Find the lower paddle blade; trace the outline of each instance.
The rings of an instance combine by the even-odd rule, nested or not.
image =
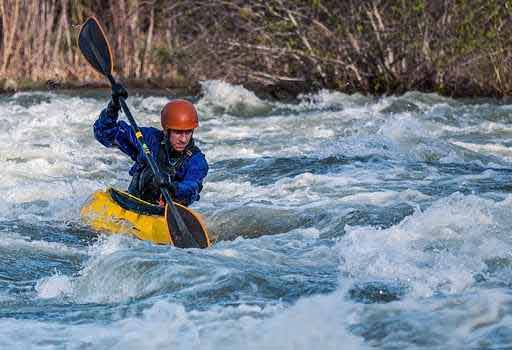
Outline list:
[[[171,239],[175,246],[181,248],[207,248],[211,243],[205,226],[199,215],[188,208],[174,202],[174,214],[169,205],[166,205],[165,212],[165,216]],[[179,229],[173,214],[179,215],[190,233],[190,235],[182,233]]]
[[[83,25],[79,34],[78,42],[80,50],[86,59],[92,66],[96,70],[103,75],[106,76],[112,75],[113,66],[112,61],[112,53],[104,32],[98,21],[95,17],[89,17]]]

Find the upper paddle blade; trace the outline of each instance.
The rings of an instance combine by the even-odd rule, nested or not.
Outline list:
[[[179,204],[174,203],[175,211],[171,210],[170,206],[166,204],[165,213],[165,217],[171,238],[172,241],[175,246],[181,248],[206,248],[211,245],[211,243],[205,226],[198,214],[195,213],[190,209]],[[174,216],[173,213],[180,216],[184,223],[190,234],[181,232]]]
[[[87,60],[93,67],[97,71],[105,76],[112,76],[113,65],[112,62],[112,53],[104,32],[98,21],[95,17],[91,17],[86,20],[81,29],[78,40],[80,50]]]

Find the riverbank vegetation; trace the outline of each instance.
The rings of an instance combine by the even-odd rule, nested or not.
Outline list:
[[[227,1],[219,0],[77,0],[0,0],[0,88],[10,90],[33,86],[90,86],[102,81],[90,68],[79,52],[76,41],[81,24],[90,15],[95,15],[104,26],[113,47],[117,76],[132,85],[168,88],[182,87],[194,89],[200,80],[217,79],[245,86],[277,98],[283,98],[320,88],[374,94],[402,93],[409,90],[432,91],[451,96],[504,96],[512,93],[512,0],[506,0],[280,0]]]

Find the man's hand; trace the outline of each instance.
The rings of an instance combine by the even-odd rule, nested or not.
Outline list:
[[[124,86],[118,83],[116,83],[112,85],[112,99],[118,102],[121,97],[125,99],[129,98],[128,97],[128,93]]]
[[[126,99],[128,96],[127,90],[124,87],[124,86],[118,83],[115,83],[112,87],[112,98],[107,107],[108,113],[110,115],[117,115],[117,114],[121,109],[120,98],[122,98]]]
[[[176,196],[175,195],[176,190],[176,186],[172,181],[170,176],[166,174],[161,173],[158,177],[157,179],[157,183],[159,187],[163,187],[168,189],[172,197]]]

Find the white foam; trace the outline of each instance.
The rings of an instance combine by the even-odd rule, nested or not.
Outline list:
[[[50,343],[53,347],[80,348],[85,344],[93,348],[126,349],[222,349],[232,350],[239,349],[362,349],[388,347],[415,348],[421,343],[423,347],[476,348],[484,342],[490,346],[503,344],[502,339],[491,336],[512,327],[511,307],[512,299],[505,289],[481,289],[457,297],[424,299],[421,303],[411,297],[394,303],[362,305],[348,302],[342,292],[303,298],[289,308],[279,304],[263,307],[256,305],[246,305],[215,307],[205,310],[188,311],[181,305],[160,300],[139,313],[135,310],[123,311],[123,317],[110,321],[92,321],[76,323],[5,318],[0,320],[0,348],[13,348],[47,349]],[[364,333],[365,340],[351,333]],[[383,332],[363,332],[366,328]]]
[[[339,202],[365,204],[386,206],[394,203],[401,202],[417,202],[431,198],[429,196],[425,195],[418,191],[409,189],[401,192],[393,191],[367,192],[362,192],[344,197]]]
[[[130,313],[121,320],[111,322],[70,324],[55,322],[43,322],[31,320],[0,319],[0,346],[8,348],[18,347],[43,348],[47,342],[67,348],[81,347],[84,343],[93,348],[126,349],[159,349],[163,348],[184,349],[309,349],[316,347],[327,350],[344,348],[357,349],[362,348],[362,341],[345,329],[354,317],[355,312],[354,308],[345,303],[341,294],[304,298],[289,308],[268,306],[264,309],[258,306],[242,305],[234,307],[216,307],[206,311],[195,311],[187,312],[183,306],[159,300],[139,315]]]
[[[438,138],[436,135],[437,126],[431,122],[420,120],[415,116],[406,113],[395,116],[380,127],[379,133],[393,141],[394,146],[393,151],[399,153],[398,155],[404,156],[409,159],[413,159],[423,161],[435,161],[461,163],[465,163],[465,154],[448,142],[443,139]],[[394,157],[398,156],[395,153]]]
[[[255,148],[251,147],[246,147],[236,146],[238,147],[217,145],[216,147],[208,151],[208,160],[212,162],[236,158],[241,159],[251,159],[263,157],[263,153],[259,153]]]
[[[105,180],[93,174],[115,173],[112,168],[123,162],[126,170],[129,165],[129,160],[118,152],[104,148],[92,137],[92,124],[103,106],[93,99],[82,98],[51,94],[43,94],[46,98],[41,102],[34,102],[27,107],[16,105],[16,99],[34,95],[28,94],[17,95],[9,104],[16,106],[16,115],[9,115],[10,131],[0,142],[0,163],[2,167],[2,181],[0,189],[4,199],[0,205],[0,217],[27,216],[34,215],[48,219],[78,220],[77,212],[80,205],[76,199],[83,200],[93,191],[115,181],[116,175],[105,176]],[[124,174],[117,177],[123,179],[128,176]],[[2,113],[11,113],[2,109]]]
[[[86,254],[90,256],[77,276],[67,276],[57,272],[50,276],[42,278],[38,281],[35,287],[38,297],[42,299],[59,298],[67,298],[79,303],[96,302],[111,303],[125,300],[138,296],[143,295],[157,287],[151,283],[147,283],[145,276],[138,273],[131,273],[130,267],[126,268],[127,252],[133,253],[134,248],[144,246],[146,243],[124,235],[113,235],[109,236],[100,236],[97,241],[86,250],[69,247],[63,244],[40,241],[32,241],[22,238],[3,238],[0,245],[20,249],[42,250],[49,253],[60,255],[82,255]],[[161,285],[157,280],[156,285]]]
[[[260,99],[252,92],[241,86],[231,85],[225,82],[217,80],[201,81],[204,96],[199,103],[199,108],[204,108],[208,105],[213,107],[217,111],[223,111],[226,113],[243,116],[254,116],[268,114],[272,108],[270,104]]]
[[[258,186],[249,182],[223,181],[210,181],[205,183],[203,199],[220,203],[229,203],[239,205],[253,200],[257,201],[263,198],[267,203],[274,202],[280,207],[301,205],[312,206],[314,202],[321,203],[327,201],[339,203],[353,203],[358,202],[362,204],[375,204],[385,205],[395,202],[406,202],[423,200],[429,198],[416,190],[407,190],[400,192],[389,192],[361,193],[367,185],[380,183],[384,180],[374,170],[356,169],[342,174],[313,174],[308,172],[292,177],[283,178],[271,184]]]
[[[157,117],[161,116],[160,115],[160,112],[165,104],[169,102],[170,99],[167,97],[161,97],[151,96],[149,97],[141,98],[140,107],[146,110]]]
[[[84,254],[82,250],[77,248],[70,247],[64,244],[60,243],[43,241],[39,240],[31,240],[30,238],[17,235],[18,234],[10,234],[7,232],[2,232],[2,240],[0,240],[0,247],[4,247],[18,250],[27,249],[33,251],[39,251],[53,254],[61,256],[77,256]]]
[[[71,279],[67,276],[56,274],[55,275],[48,277],[42,279],[38,281],[35,288],[37,292],[38,297],[44,299],[54,298],[63,296],[68,295],[72,292],[72,284]]]
[[[391,119],[380,128],[380,133],[389,138],[401,143],[416,143],[422,139],[428,138],[431,136],[429,129],[425,123],[415,118],[408,113],[397,115]]]
[[[374,102],[373,98],[362,95],[358,93],[350,95],[336,91],[332,91],[323,89],[315,93],[309,94],[302,94],[298,96],[300,103],[295,106],[284,106],[286,107],[300,112],[306,111],[328,109],[333,109],[342,110],[346,116],[350,115],[351,118],[357,118],[362,115],[366,115],[369,108],[370,109],[375,112],[380,108]],[[351,113],[347,111],[357,111],[363,113]],[[378,108],[373,109],[374,106]]]
[[[367,333],[367,344],[373,348],[418,348],[419,343],[421,348],[429,348],[471,349],[480,347],[483,343],[488,348],[499,348],[508,343],[506,338],[499,336],[503,330],[512,327],[512,319],[509,315],[511,311],[511,298],[506,289],[476,289],[464,294],[441,298],[418,299],[408,298],[394,303],[368,305],[360,310],[358,323],[365,329],[383,329],[387,330],[389,325],[399,320],[399,324],[390,331]]]
[[[204,189],[204,198],[212,200],[229,200],[233,198],[239,197],[243,197],[245,198],[253,192],[254,187],[248,182],[239,183],[232,181],[221,181],[213,182],[209,181],[211,182],[206,183]]]
[[[512,127],[502,123],[492,122],[486,121],[478,125],[462,126],[445,125],[439,124],[438,126],[442,131],[438,134],[446,134],[451,136],[456,135],[465,135],[473,133],[483,134],[508,133],[512,132]]]
[[[338,243],[340,253],[345,262],[341,269],[360,279],[399,280],[412,288],[411,295],[420,296],[430,296],[436,292],[449,293],[459,293],[471,287],[475,283],[474,276],[485,269],[487,259],[508,255],[510,245],[505,237],[512,220],[506,213],[510,208],[510,201],[505,201],[497,203],[474,196],[464,196],[460,194],[455,194],[446,198],[440,199],[424,212],[417,212],[397,225],[385,230],[381,230],[369,227],[346,227],[347,234]]]
[[[223,322],[219,324],[218,330],[219,337],[213,337],[208,347],[213,349],[221,347],[228,349],[309,349],[313,348],[330,349],[338,349],[342,348],[357,349],[362,348],[362,340],[350,334],[346,328],[354,315],[354,310],[342,301],[344,297],[337,293],[326,296],[317,296],[309,298],[303,298],[290,308],[277,313],[268,319],[264,318],[246,316],[235,321]],[[220,329],[228,332],[221,335]],[[256,314],[260,311],[256,309]]]
[[[503,145],[497,144],[478,144],[466,142],[456,141],[452,141],[452,144],[471,150],[471,151],[494,155],[498,154],[504,157],[508,160],[512,160],[512,148]]]

